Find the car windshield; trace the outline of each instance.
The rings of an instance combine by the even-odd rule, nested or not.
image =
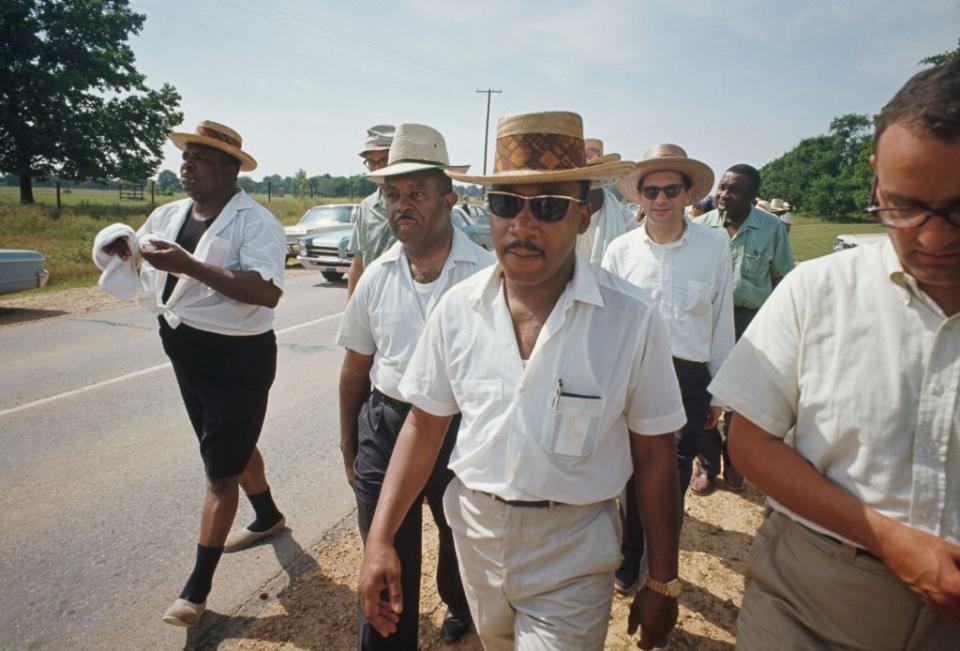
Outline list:
[[[353,210],[353,206],[348,205],[346,206],[320,206],[309,209],[301,218],[297,224],[304,225],[315,226],[325,224],[346,224],[350,223]]]

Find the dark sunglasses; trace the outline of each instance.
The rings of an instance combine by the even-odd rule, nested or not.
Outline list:
[[[508,219],[515,218],[522,210],[525,203],[529,203],[531,213],[538,221],[549,222],[554,222],[562,220],[566,214],[571,203],[578,204],[582,203],[582,199],[561,195],[546,195],[526,196],[503,191],[489,191],[486,196],[491,212],[498,217]]]
[[[640,191],[645,198],[649,200],[655,200],[659,195],[661,191],[670,199],[676,198],[686,187],[682,184],[672,184],[664,186],[655,186],[651,185],[640,188]]]

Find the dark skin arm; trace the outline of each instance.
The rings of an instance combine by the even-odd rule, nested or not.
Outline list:
[[[358,591],[363,612],[371,624],[383,637],[395,632],[402,608],[402,597],[400,575],[402,570],[393,543],[396,532],[416,498],[422,491],[434,466],[452,417],[432,415],[413,406],[400,431],[389,465],[366,543],[358,584]],[[390,600],[383,601],[380,595],[386,589]]]
[[[348,299],[351,297],[364,270],[364,264],[362,255],[358,254],[353,257],[348,273],[347,284]]]
[[[960,547],[928,533],[904,525],[882,515],[824,477],[805,459],[781,440],[735,412],[729,436],[729,452],[736,467],[766,494],[800,516],[861,545],[883,560],[890,569],[919,599],[954,621],[960,622]]]
[[[341,370],[339,387],[340,427],[340,448],[343,459],[348,484],[353,485],[354,477],[354,463],[358,449],[358,419],[363,404],[370,392],[369,372],[373,362],[373,356],[363,354],[347,349]]]
[[[631,453],[634,465],[635,491],[639,511],[646,535],[650,578],[667,583],[678,577],[679,525],[679,500],[675,437],[673,433],[655,436],[643,436],[630,432]],[[628,622],[628,634],[632,635],[640,628],[642,637],[638,643],[639,648],[646,649],[663,646],[678,617],[678,601],[645,587],[636,596],[631,606]]]
[[[173,273],[188,275],[231,299],[244,303],[274,308],[278,303],[283,292],[271,282],[266,280],[256,271],[239,271],[208,264],[196,258],[177,244],[172,242],[152,241],[155,252],[141,251],[141,255],[157,269]],[[126,239],[120,238],[101,248],[109,254],[118,255],[125,260],[129,259],[131,252]]]

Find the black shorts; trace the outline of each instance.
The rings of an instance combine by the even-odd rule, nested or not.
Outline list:
[[[198,439],[207,477],[213,479],[235,476],[243,472],[257,444],[266,412],[269,391],[275,376],[277,351],[274,331],[251,336],[228,336],[199,330],[182,324],[173,330],[160,316],[160,334],[164,349],[171,361],[189,418]]]

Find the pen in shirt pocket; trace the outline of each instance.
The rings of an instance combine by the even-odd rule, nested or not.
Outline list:
[[[563,386],[562,379],[558,379],[557,386],[555,392],[553,403],[553,408],[558,410],[560,398],[563,393]]]

